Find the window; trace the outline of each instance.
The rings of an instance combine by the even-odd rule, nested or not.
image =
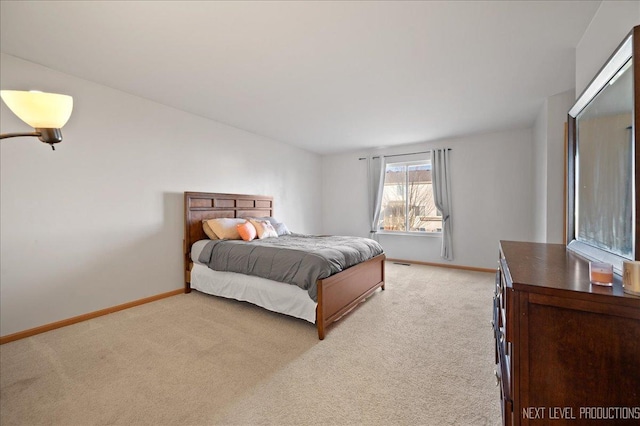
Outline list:
[[[384,186],[380,216],[379,229],[389,232],[433,233],[442,231],[442,215],[437,209],[434,202],[430,161],[426,160],[421,161],[390,163],[386,165]]]

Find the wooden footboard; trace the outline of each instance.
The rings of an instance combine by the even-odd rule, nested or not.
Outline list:
[[[384,267],[385,255],[381,254],[367,261],[352,267],[332,276],[317,282],[318,305],[316,311],[316,322],[319,340],[324,340],[326,327],[353,309],[360,303],[368,297],[379,287],[384,291]]]

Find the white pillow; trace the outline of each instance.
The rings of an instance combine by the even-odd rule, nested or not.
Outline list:
[[[278,236],[285,235],[291,235],[291,233],[288,229],[284,223],[278,222],[279,223],[272,224],[278,235]]]
[[[247,220],[240,218],[217,218],[207,220],[206,223],[219,239],[223,239],[240,240],[242,239],[237,229],[237,225],[245,222]]]
[[[277,239],[278,235],[277,233],[272,225],[269,220],[249,219],[249,222],[256,228],[257,234],[259,239],[262,239],[274,237]]]

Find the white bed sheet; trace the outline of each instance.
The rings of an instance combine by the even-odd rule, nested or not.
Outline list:
[[[191,256],[194,262],[191,274],[191,288],[209,294],[251,303],[269,310],[302,319],[315,324],[316,320],[316,309],[317,303],[310,298],[307,291],[293,285],[270,280],[258,277],[231,272],[216,271],[212,270],[198,261],[198,257],[208,240],[200,240],[192,245]]]

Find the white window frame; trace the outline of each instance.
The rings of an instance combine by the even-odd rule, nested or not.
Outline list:
[[[404,217],[405,223],[405,231],[399,231],[380,229],[380,224],[378,226],[378,234],[396,235],[425,236],[440,237],[442,234],[442,226],[439,231],[411,231],[409,224],[409,208],[410,210],[409,201],[409,178],[408,167],[411,166],[427,164],[432,167],[430,159],[421,159],[419,160],[411,160],[388,162],[386,163],[385,168],[391,166],[403,166],[407,167],[405,174],[404,189],[405,213]],[[382,223],[385,217],[382,214],[380,218],[380,223]],[[441,212],[436,208],[437,215],[441,217]],[[385,184],[386,182],[386,169],[385,171]]]

